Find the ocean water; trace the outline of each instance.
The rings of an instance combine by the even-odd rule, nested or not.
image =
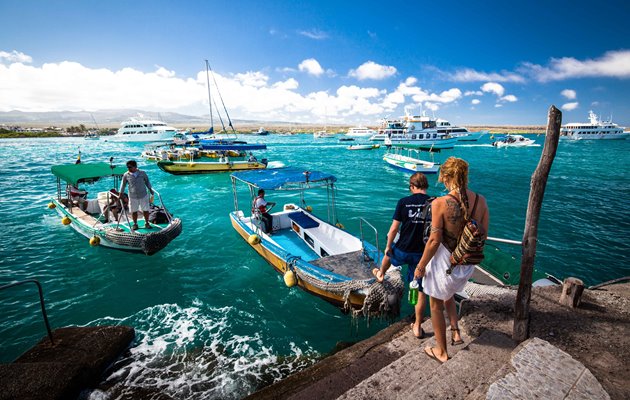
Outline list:
[[[89,396],[94,399],[112,399],[128,394],[131,386],[158,390],[181,399],[239,398],[313,363],[334,349],[336,343],[362,340],[388,325],[387,320],[355,323],[333,306],[298,289],[285,287],[281,277],[240,238],[230,225],[228,214],[234,207],[230,175],[172,176],[139,158],[144,145],[56,138],[0,141],[5,162],[0,170],[0,284],[31,278],[42,282],[51,326],[123,324],[136,328],[135,344],[103,386]],[[630,140],[618,141],[561,142],[547,184],[539,225],[536,268],[561,278],[576,275],[590,285],[629,275],[628,239],[630,235]],[[80,147],[83,162],[113,160],[117,165],[136,158],[175,215],[182,218],[185,231],[165,249],[152,257],[89,246],[86,239],[60,223],[57,213],[45,207],[57,188],[49,167],[59,163],[73,163]],[[358,233],[360,215],[377,227],[382,249],[397,199],[407,194],[409,174],[390,168],[382,159],[385,150],[349,151],[335,139],[313,139],[311,135],[281,136],[246,138],[269,145],[264,155],[272,161],[335,173],[338,179],[337,216],[349,231]],[[490,236],[518,240],[522,239],[531,178],[540,158],[542,147],[496,149],[487,142],[467,144],[434,156],[440,161],[453,154],[470,162],[470,187],[487,197],[490,210]],[[46,335],[34,284],[0,291],[0,362],[10,362]],[[326,193],[319,191],[305,196],[315,213],[326,210]],[[298,202],[296,195],[267,193],[268,201]],[[441,195],[443,187],[430,175],[429,195]],[[249,198],[239,190],[241,208],[249,208]],[[97,183],[89,191],[107,190],[107,183]],[[508,246],[503,249],[519,256],[520,249]],[[411,307],[404,305],[402,315],[411,314]],[[544,136],[535,138],[542,145]]]

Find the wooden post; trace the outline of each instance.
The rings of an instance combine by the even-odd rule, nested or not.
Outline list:
[[[531,178],[531,186],[523,238],[520,279],[515,306],[515,315],[512,339],[520,343],[529,337],[529,308],[531,295],[533,268],[536,250],[538,222],[548,176],[556,153],[562,120],[562,112],[552,105],[548,113],[548,121],[544,146],[539,163]]]
[[[558,303],[575,308],[579,306],[584,288],[583,280],[582,282],[579,278],[569,277],[564,280],[563,284],[562,293]]]

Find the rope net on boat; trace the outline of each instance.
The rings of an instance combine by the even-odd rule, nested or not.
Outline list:
[[[133,233],[123,232],[112,229],[108,229],[103,232],[106,239],[113,243],[135,249],[141,249],[147,255],[152,255],[165,247],[176,237],[182,232],[182,224],[180,219],[175,218],[167,228],[144,235]]]
[[[344,313],[352,311],[353,317],[363,316],[369,319],[371,317],[379,317],[394,318],[398,316],[400,312],[400,300],[402,296],[404,284],[399,269],[392,267],[387,271],[386,278],[381,284],[374,279],[356,280],[335,283],[325,282],[302,271],[298,268],[294,268],[298,278],[324,291],[337,294],[342,295],[344,303],[343,308]],[[350,299],[351,293],[365,288],[367,293],[361,309],[353,309]]]

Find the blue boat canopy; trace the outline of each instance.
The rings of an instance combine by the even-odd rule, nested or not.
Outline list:
[[[267,190],[298,190],[311,187],[332,185],[337,179],[333,175],[319,171],[314,171],[304,168],[290,167],[284,168],[255,170],[233,173],[231,176],[233,180],[239,180],[251,186]]]
[[[55,165],[51,169],[52,173],[57,177],[66,182],[76,186],[79,183],[88,183],[96,181],[102,177],[113,176],[121,176],[128,170],[123,166],[117,166],[102,162],[96,163],[88,163]]]

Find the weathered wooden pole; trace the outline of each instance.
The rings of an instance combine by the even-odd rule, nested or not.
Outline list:
[[[529,337],[529,308],[531,296],[532,279],[537,240],[538,222],[548,176],[556,153],[562,120],[562,112],[552,105],[548,113],[548,121],[544,146],[539,163],[531,178],[531,186],[522,245],[522,254],[520,279],[515,306],[515,315],[512,339],[520,343]]]

